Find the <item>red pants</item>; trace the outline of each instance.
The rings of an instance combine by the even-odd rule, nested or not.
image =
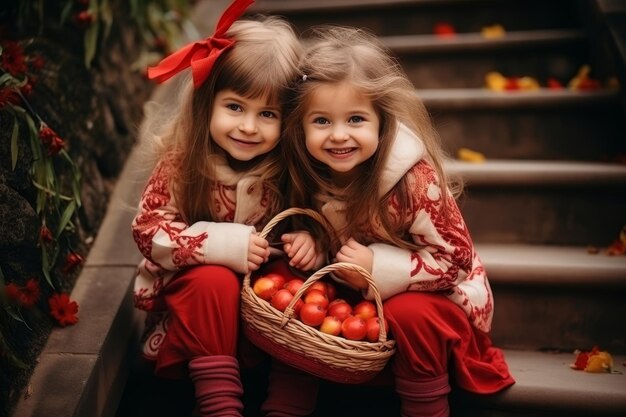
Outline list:
[[[158,353],[155,371],[158,376],[180,378],[188,375],[187,365],[190,360],[196,357],[219,355],[236,356],[238,339],[241,277],[228,268],[215,265],[203,265],[184,270],[171,280],[164,289],[166,305],[170,313],[170,319],[166,335]]]
[[[489,336],[472,326],[463,310],[441,294],[421,292],[406,292],[390,298],[384,304],[384,313],[391,330],[392,338],[396,340],[397,350],[391,362],[391,368],[395,377],[407,380],[428,380],[446,374],[460,387],[471,392],[487,394],[496,392],[514,383],[503,356],[502,351],[492,346]]]

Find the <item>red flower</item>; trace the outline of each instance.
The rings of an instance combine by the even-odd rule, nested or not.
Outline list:
[[[68,273],[74,270],[77,266],[81,265],[84,261],[83,257],[77,253],[75,252],[70,252],[66,257],[65,261],[65,265],[63,266],[62,270],[64,273]]]
[[[68,294],[64,293],[56,294],[50,297],[49,302],[50,312],[54,319],[62,326],[72,325],[78,323],[77,311],[78,313],[78,304],[74,301],[70,301]]]
[[[86,29],[91,26],[91,25],[94,21],[94,15],[88,10],[84,10],[79,12],[74,15],[74,20],[79,27],[83,29]]]
[[[53,241],[53,236],[50,230],[44,225],[43,225],[40,230],[40,237],[42,241],[48,243]]]
[[[433,32],[436,36],[441,37],[452,37],[456,35],[456,30],[454,26],[448,22],[439,22],[435,24],[433,28]]]
[[[0,59],[0,66],[6,71],[12,75],[17,76],[25,73],[27,69],[25,57],[21,46],[17,42],[11,41],[6,41],[2,43],[3,50]]]
[[[46,124],[42,123],[40,128],[39,135],[41,141],[48,149],[48,154],[51,156],[58,154],[64,146],[64,141],[50,128]]]
[[[28,308],[35,305],[39,298],[41,293],[39,285],[35,278],[30,278],[27,282],[25,286],[20,290],[20,301],[23,306]]]
[[[13,88],[3,88],[1,89],[0,90],[0,110],[4,107],[9,104],[18,104],[20,99],[19,98],[18,94],[16,92]]]
[[[14,283],[10,283],[5,286],[5,294],[8,299],[12,301],[16,302],[20,300],[20,291],[19,287],[15,284]]]

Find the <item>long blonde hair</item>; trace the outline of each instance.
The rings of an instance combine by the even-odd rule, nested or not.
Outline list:
[[[212,188],[216,182],[216,157],[225,157],[224,153],[214,142],[209,133],[209,128],[215,95],[222,90],[231,89],[239,95],[253,99],[263,97],[268,99],[270,103],[284,104],[286,90],[296,76],[298,59],[301,51],[301,45],[290,24],[278,17],[266,17],[259,20],[240,20],[233,23],[226,36],[235,40],[234,46],[220,56],[207,79],[199,88],[195,89],[190,77],[186,82],[180,109],[168,125],[161,139],[160,159],[171,166],[172,177],[170,185],[180,211],[185,221],[191,223],[201,220],[215,220],[217,209],[214,199],[210,198]],[[284,179],[284,171],[279,145],[266,155],[262,155],[240,167],[231,167],[240,171],[258,173],[270,192],[270,212],[276,212],[282,205],[282,191]]]
[[[406,180],[401,181],[381,199],[379,192],[379,182],[399,124],[403,123],[422,140],[428,153],[428,160],[436,171],[441,184],[445,202],[448,196],[447,177],[443,169],[443,154],[439,140],[426,109],[400,65],[374,36],[359,29],[333,26],[322,26],[313,30],[299,66],[301,79],[293,86],[289,110],[285,124],[285,139],[283,143],[283,151],[292,177],[290,195],[292,205],[316,206],[315,195],[321,193],[332,194],[337,192],[331,181],[328,167],[315,160],[306,150],[303,120],[311,95],[322,84],[347,82],[370,100],[380,120],[379,145],[375,154],[361,165],[359,177],[349,186],[341,191],[346,204],[347,227],[340,233],[357,239],[362,238],[373,219],[379,219],[390,243],[403,247],[413,247],[401,233],[402,224],[395,224],[389,212],[388,200],[392,195],[398,198],[398,213],[407,213],[410,203]]]

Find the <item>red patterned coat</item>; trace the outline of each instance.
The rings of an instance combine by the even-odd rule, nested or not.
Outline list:
[[[149,312],[143,353],[149,357],[155,357],[167,329],[167,313],[161,290],[181,268],[202,264],[216,264],[226,266],[239,273],[247,273],[247,259],[250,234],[267,221],[273,213],[268,213],[268,190],[260,181],[260,177],[254,173],[241,174],[231,170],[224,160],[219,160],[217,166],[218,182],[207,199],[212,198],[218,206],[217,222],[204,221],[188,224],[183,221],[170,187],[171,174],[164,163],[157,164],[143,192],[138,212],[132,223],[132,234],[145,259],[139,264],[134,289],[135,307]]]
[[[401,220],[405,227],[405,235],[422,248],[414,251],[387,244],[381,229],[368,231],[369,241],[364,242],[374,253],[372,275],[383,300],[404,291],[440,291],[465,311],[469,319],[476,328],[486,332],[490,331],[494,307],[493,298],[485,270],[475,249],[467,227],[453,197],[448,198],[449,217],[444,217],[441,212],[442,202],[441,190],[436,173],[429,162],[422,141],[406,127],[401,125],[381,179],[381,196],[387,193],[405,176],[410,186],[410,203],[413,209],[404,214],[397,211],[397,196],[391,195],[389,209],[391,215]],[[344,214],[344,203],[335,199],[322,198],[320,202],[322,212],[336,230],[340,230],[346,221]],[[366,292],[365,297],[370,299],[374,296]]]

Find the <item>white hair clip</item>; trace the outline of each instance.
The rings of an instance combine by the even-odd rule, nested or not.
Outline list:
[[[302,82],[307,81],[308,76],[306,74],[302,76],[302,81],[304,81]]]

